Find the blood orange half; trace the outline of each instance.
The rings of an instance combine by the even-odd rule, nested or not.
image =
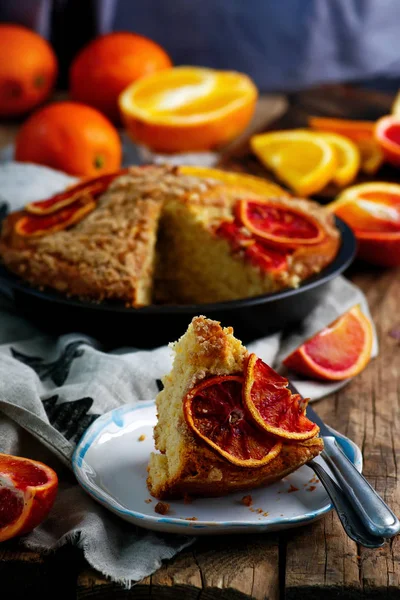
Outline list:
[[[184,399],[183,408],[186,421],[190,429],[209,446],[233,464],[243,467],[260,467],[265,465],[277,456],[281,449],[281,443],[275,438],[257,427],[247,413],[242,398],[243,376],[216,376],[206,380],[189,392]]]
[[[274,203],[267,200],[255,199],[241,200],[237,203],[237,215],[242,224],[254,235],[263,240],[270,243],[284,245],[290,247],[301,245],[312,245],[320,243],[325,238],[325,233],[319,222],[310,215],[306,214],[302,211],[284,206],[278,206]]]
[[[269,433],[283,438],[295,440],[306,440],[315,436],[319,430],[318,426],[306,417],[305,412],[307,401],[301,399],[300,395],[292,395],[287,386],[289,381],[281,376],[254,354],[251,354],[248,360],[243,391],[243,401],[253,418],[260,427]]]
[[[0,453],[0,542],[29,532],[43,521],[52,507],[56,497],[58,486],[58,478],[53,469],[40,462],[25,458]]]
[[[287,367],[298,373],[320,380],[343,380],[354,376],[361,372],[369,361],[371,356],[373,338],[371,322],[362,312],[358,304],[304,343],[282,361]]]

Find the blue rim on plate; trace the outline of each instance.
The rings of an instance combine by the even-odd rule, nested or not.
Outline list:
[[[160,524],[171,525],[176,530],[197,535],[200,530],[206,530],[210,533],[223,533],[223,529],[243,529],[259,531],[276,530],[304,524],[319,518],[333,509],[328,497],[326,505],[320,509],[305,513],[297,517],[283,517],[263,523],[257,523],[253,521],[194,521],[171,517],[148,515],[136,510],[129,509],[116,500],[105,488],[98,485],[94,480],[95,471],[85,458],[91,447],[108,428],[114,425],[118,428],[124,428],[124,418],[143,409],[155,407],[154,401],[146,402],[141,401],[136,405],[125,405],[102,415],[91,425],[82,437],[75,450],[72,459],[72,467],[79,483],[88,494],[101,504],[124,519],[146,527],[147,522],[152,530],[151,525]],[[360,449],[351,441],[343,435],[330,428],[334,436],[345,453],[361,473],[362,467],[362,455]]]

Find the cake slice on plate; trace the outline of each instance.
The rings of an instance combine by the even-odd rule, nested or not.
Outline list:
[[[318,436],[319,427],[306,417],[306,403],[300,396],[291,394],[287,387],[288,382],[254,354],[250,354],[238,339],[234,337],[232,327],[222,328],[219,322],[200,316],[194,318],[183,336],[172,345],[175,355],[172,371],[164,378],[164,388],[157,396],[158,421],[154,430],[155,446],[159,453],[152,453],[149,461],[147,482],[151,494],[159,499],[178,498],[186,495],[201,496],[217,496],[240,490],[246,490],[272,483],[287,475],[320,453],[324,444]]]

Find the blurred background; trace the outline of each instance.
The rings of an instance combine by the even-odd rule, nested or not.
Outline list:
[[[68,68],[74,56],[86,43],[97,35],[113,31],[131,31],[147,36],[165,48],[174,64],[188,64],[243,71],[252,77],[261,92],[298,90],[324,82],[351,82],[381,89],[394,90],[398,88],[400,73],[400,2],[396,0],[242,0],[0,0],[0,21],[22,24],[36,31],[51,42],[59,61],[58,88],[67,88]]]

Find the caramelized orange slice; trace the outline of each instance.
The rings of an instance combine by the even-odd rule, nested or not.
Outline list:
[[[289,381],[277,373],[253,353],[248,359],[243,390],[243,400],[252,417],[262,429],[271,434],[284,438],[296,440],[306,440],[315,436],[319,430],[318,426],[306,417],[305,412],[307,401],[301,399],[300,395],[292,395],[287,386]]]
[[[325,232],[317,220],[305,213],[294,208],[284,207],[279,206],[267,200],[255,199],[241,200],[237,202],[238,212],[238,217],[241,222],[252,234],[265,241],[271,243],[291,247],[299,245],[312,245],[320,243],[325,238]]]
[[[127,172],[129,169],[124,169],[117,172],[100,176],[95,178],[88,179],[68,188],[68,189],[47,199],[30,203],[25,206],[25,210],[30,213],[40,215],[51,214],[73,203],[79,198],[84,195],[90,194],[94,199],[104,192],[115,178]]]
[[[267,272],[276,273],[286,269],[290,250],[284,249],[273,248],[266,246],[261,242],[247,235],[242,231],[242,227],[236,223],[227,221],[220,224],[215,233],[217,236],[225,238],[230,244],[233,254],[238,253],[243,253],[244,257],[252,264]]]
[[[283,361],[286,366],[296,372],[319,380],[342,380],[356,375],[361,372],[369,361],[371,356],[373,336],[371,324],[368,319],[357,305],[305,342]]]
[[[95,201],[89,196],[83,196],[75,200],[73,204],[68,205],[54,213],[41,215],[27,214],[19,219],[15,225],[15,232],[22,237],[37,237],[63,230],[72,225],[77,223],[96,207]]]
[[[281,442],[256,427],[248,416],[243,403],[242,397],[243,377],[239,376],[216,376],[206,380],[189,392],[184,399],[183,408],[186,421],[190,429],[202,440],[219,454],[233,464],[243,467],[260,467],[266,465],[278,455],[281,449]]]
[[[56,497],[58,488],[58,478],[54,470],[42,463],[31,459],[0,453],[0,542],[29,532],[44,520],[52,507]]]

